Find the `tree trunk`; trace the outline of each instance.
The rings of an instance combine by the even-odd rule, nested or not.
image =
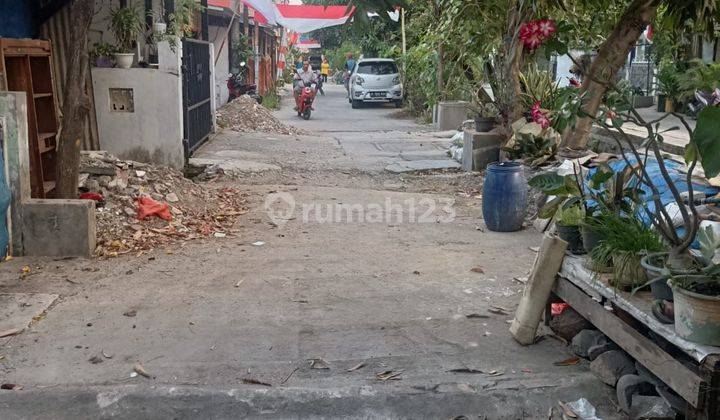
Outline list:
[[[527,8],[524,8],[522,2],[515,1],[511,1],[509,5],[507,27],[503,43],[503,67],[502,72],[504,83],[504,116],[507,120],[508,127],[515,121],[521,117],[524,111],[521,100],[522,94],[522,90],[520,80],[520,75],[523,63],[523,45],[519,38],[518,33],[520,27],[528,16]]]
[[[444,90],[445,86],[444,81],[444,46],[441,40],[438,45],[438,51],[437,80],[437,88],[438,100],[441,101],[445,99],[445,94]]]
[[[585,74],[581,90],[586,93],[586,101],[583,106],[583,110],[589,115],[595,116],[602,101],[603,96],[619,70],[623,67],[631,50],[644,30],[655,18],[660,0],[634,0],[627,8],[615,26],[614,30],[601,46],[587,73]],[[559,154],[570,157],[583,154],[586,148],[592,124],[592,118],[587,117],[578,119],[573,130],[568,133],[561,146]]]
[[[74,0],[71,5],[70,14],[72,24],[69,43],[65,52],[68,64],[62,103],[62,110],[63,118],[57,148],[56,185],[56,194],[58,198],[77,198],[78,177],[81,146],[85,130],[85,120],[90,107],[90,102],[86,92],[86,81],[89,68],[87,46],[87,35],[94,14],[95,0]]]

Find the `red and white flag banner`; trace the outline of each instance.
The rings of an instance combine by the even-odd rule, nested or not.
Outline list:
[[[350,9],[346,6],[329,6],[327,7],[319,5],[296,5],[279,4],[275,5],[277,13],[275,17],[278,24],[290,30],[300,33],[306,33],[323,28],[345,24],[352,14],[355,9]]]

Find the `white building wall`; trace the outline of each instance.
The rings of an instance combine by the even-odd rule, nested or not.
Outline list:
[[[215,100],[216,108],[227,102],[229,97],[229,91],[227,87],[227,81],[230,71],[229,58],[228,49],[229,51],[228,27],[208,26],[209,38],[213,43],[216,61],[214,82],[215,90]]]
[[[182,48],[179,42],[176,52],[171,51],[166,41],[159,44],[159,69],[133,68],[128,69],[112,68],[91,68],[101,150],[106,150],[120,158],[164,165],[180,169],[184,164],[182,97],[182,73],[180,69]],[[132,89],[134,112],[119,112],[111,108],[110,89]]]

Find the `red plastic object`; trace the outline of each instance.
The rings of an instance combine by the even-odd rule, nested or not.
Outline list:
[[[137,220],[143,220],[148,217],[154,215],[168,221],[172,220],[172,216],[169,209],[169,205],[166,203],[160,203],[148,196],[143,196],[137,199],[138,209]]]
[[[99,202],[105,201],[102,195],[95,193],[84,193],[79,195],[79,199],[89,200],[93,200]]]
[[[565,309],[569,307],[569,304],[565,303],[552,303],[551,306],[551,315],[554,316],[560,315]]]

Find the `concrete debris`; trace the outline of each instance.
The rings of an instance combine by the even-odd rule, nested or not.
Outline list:
[[[248,211],[245,204],[247,195],[235,189],[222,187],[212,182],[199,183],[184,177],[180,171],[138,162],[121,160],[104,151],[82,152],[81,161],[81,171],[90,168],[88,172],[80,173],[88,176],[81,191],[100,195],[102,199],[96,209],[97,233],[96,257],[108,258],[132,252],[151,250],[161,246],[169,246],[190,240],[213,236],[215,232],[229,233],[236,218]],[[161,203],[169,203],[172,220],[166,221],[153,216],[142,221],[137,220],[138,198],[148,196]],[[103,175],[110,173],[109,167],[114,168],[115,176]],[[106,168],[98,172],[99,167]]]
[[[282,123],[275,117],[269,109],[259,104],[253,99],[246,95],[237,98],[231,102],[221,107],[217,111],[217,122],[220,127],[230,129],[237,132],[254,132],[258,131],[290,135],[299,135],[305,133],[301,130],[296,128]]]
[[[571,343],[572,351],[577,355],[584,358],[588,358],[588,350],[592,347],[597,345],[606,343],[608,340],[606,336],[602,332],[595,330],[586,329],[581,331],[573,338]]]
[[[619,346],[611,341],[606,343],[600,344],[593,346],[588,349],[588,359],[591,361],[595,360],[599,356],[603,353],[613,350],[618,350]]]
[[[661,397],[655,396],[651,396],[635,395],[632,399],[632,406],[629,414],[631,419],[636,420],[671,420],[676,418],[676,414]]]
[[[588,321],[572,308],[568,307],[559,314],[553,317],[552,318],[549,325],[552,330],[559,336],[569,341],[571,340],[583,330],[592,328],[592,324]]]
[[[625,375],[636,373],[633,360],[622,351],[613,350],[603,353],[590,363],[590,368],[602,381],[611,386],[615,386],[620,378]]]
[[[655,390],[655,386],[637,375],[629,374],[621,377],[618,381],[616,387],[617,398],[619,406],[625,413],[629,413],[632,403],[633,395],[653,395]]]

